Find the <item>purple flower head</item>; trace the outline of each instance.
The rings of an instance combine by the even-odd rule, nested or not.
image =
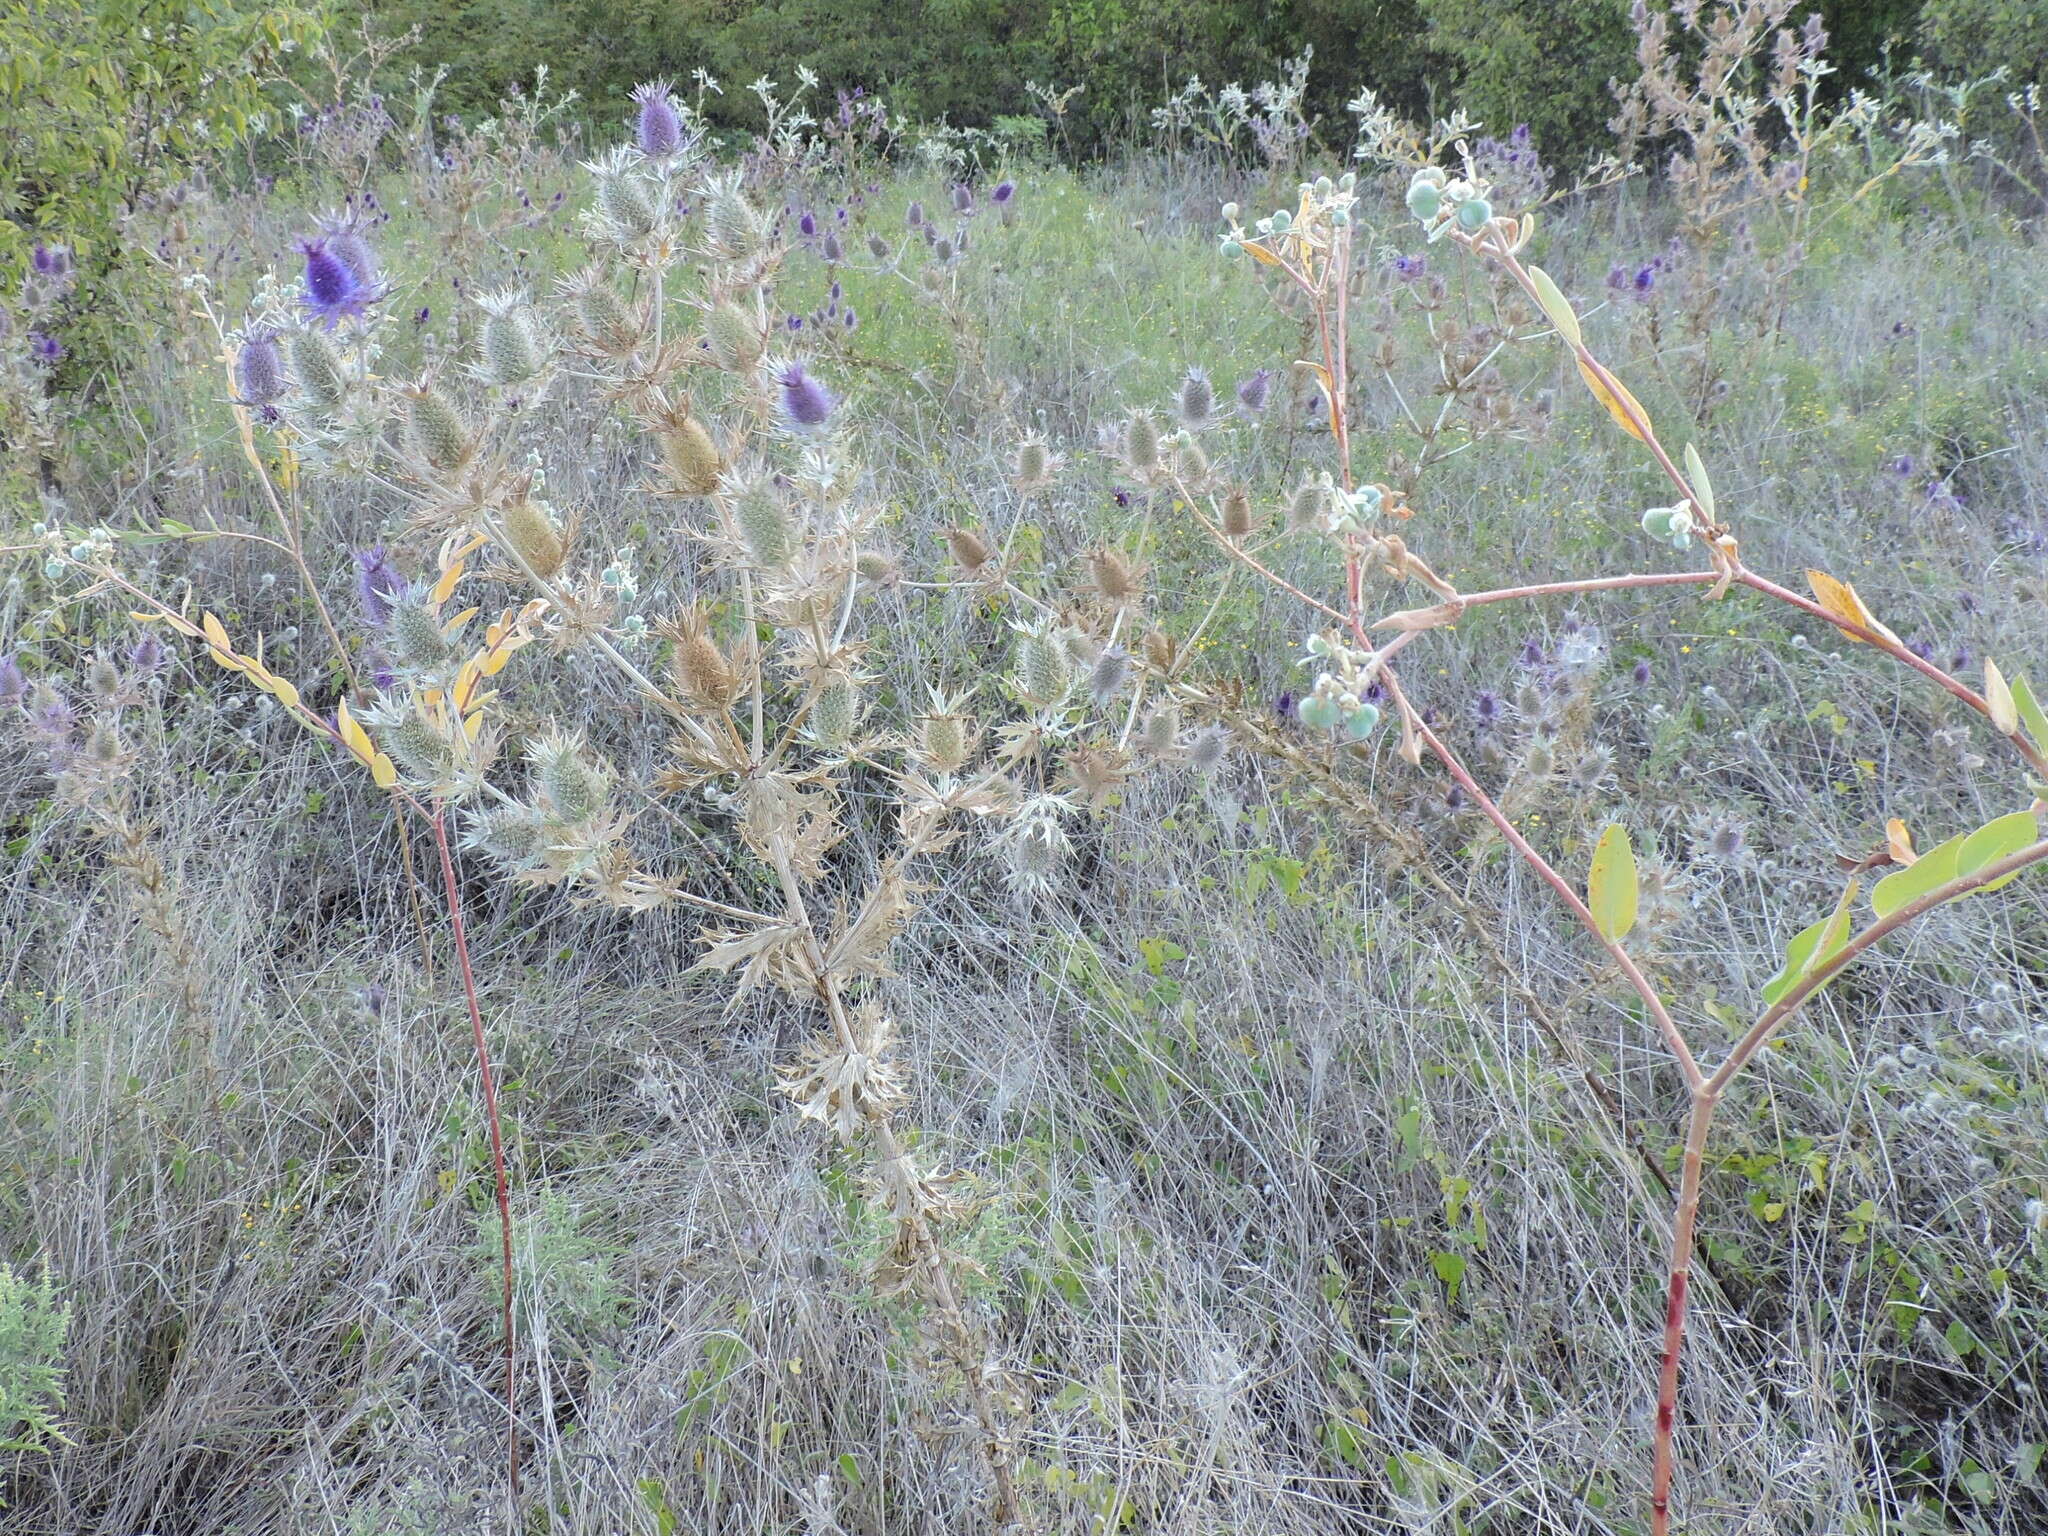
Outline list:
[[[259,330],[250,333],[239,348],[236,365],[236,380],[242,403],[251,406],[266,406],[286,393],[285,371],[273,331]]]
[[[40,330],[30,331],[29,337],[31,354],[35,361],[46,366],[54,366],[65,357],[65,350],[56,337]]]
[[[62,245],[49,246],[38,240],[32,249],[32,265],[37,274],[50,279],[61,279],[69,274],[72,268],[72,262],[68,249]]]
[[[1518,657],[1519,664],[1525,668],[1534,668],[1542,666],[1545,659],[1543,649],[1534,638],[1525,641]]]
[[[1016,194],[1017,186],[1014,180],[1006,179],[998,183],[991,193],[991,201],[999,207],[1008,204]]]
[[[803,316],[793,313],[787,316],[786,324],[788,329],[793,332],[801,330],[804,323]]]
[[[360,607],[369,626],[379,631],[389,624],[392,595],[402,591],[406,584],[390,561],[386,547],[380,544],[366,550],[357,551],[354,556],[357,566],[356,588]]]
[[[1907,650],[1920,659],[1930,663],[1934,661],[1935,648],[1932,643],[1922,636],[1916,635],[1907,641],[1906,646]]]
[[[1912,455],[1901,455],[1892,461],[1889,467],[1892,473],[1902,478],[1909,478],[1915,473],[1916,461]]]
[[[788,421],[799,428],[817,429],[827,422],[834,407],[834,400],[825,387],[807,374],[801,363],[792,363],[779,376],[782,410]]]
[[[131,670],[140,678],[150,677],[163,666],[166,656],[165,649],[153,635],[144,634],[128,652],[126,659]]]
[[[952,191],[952,206],[955,212],[965,214],[970,213],[973,208],[973,199],[971,189],[965,184],[956,184]]]
[[[850,332],[856,329],[858,323],[856,313],[853,307],[849,306],[844,310],[843,321],[845,329]]]
[[[1650,681],[1652,673],[1650,662],[1646,659],[1639,659],[1634,665],[1631,676],[1634,682],[1639,686],[1646,684]]]
[[[360,316],[370,301],[371,294],[354,269],[332,246],[326,237],[300,240],[297,247],[305,260],[303,305],[318,321],[330,329],[340,318]]]
[[[423,305],[416,313],[414,317],[415,326],[425,326],[431,318],[431,308]]]
[[[828,232],[821,244],[820,253],[823,260],[828,263],[837,264],[844,260],[844,250],[839,235],[835,232]]]
[[[1245,410],[1257,413],[1264,409],[1268,401],[1273,372],[1265,368],[1260,368],[1237,383],[1235,393],[1240,404]]]
[[[377,287],[379,280],[379,265],[375,254],[362,233],[363,223],[358,215],[329,213],[319,220],[319,236],[330,252],[344,264],[366,294]]]
[[[390,692],[398,686],[398,677],[396,671],[388,665],[379,665],[373,669],[371,676],[372,686],[380,692]]]
[[[1490,726],[1499,720],[1501,710],[1500,701],[1497,695],[1488,690],[1483,690],[1474,697],[1472,707],[1475,720],[1482,726]]]
[[[921,201],[913,201],[908,207],[905,217],[905,227],[913,231],[922,229],[926,223],[924,209]]]
[[[1277,697],[1274,705],[1276,717],[1284,723],[1294,721],[1297,717],[1297,699],[1291,691],[1282,690]]]
[[[808,239],[816,236],[818,229],[816,215],[807,209],[798,219],[798,227],[801,234]]]
[[[643,155],[655,160],[666,160],[682,146],[683,135],[681,119],[671,100],[669,81],[656,81],[640,85],[631,96],[639,108],[635,126],[636,144]]]
[[[1646,264],[1635,273],[1631,283],[1638,296],[1645,297],[1654,291],[1656,280],[1656,271],[1653,264]]]
[[[1618,295],[1626,291],[1629,286],[1629,276],[1625,268],[1618,263],[1611,266],[1606,279],[1606,285],[1611,292]]]
[[[1412,282],[1419,280],[1427,274],[1427,261],[1425,256],[1420,254],[1408,255],[1404,254],[1394,258],[1391,264],[1392,273],[1399,281]]]
[[[71,734],[77,723],[76,711],[62,693],[49,684],[38,685],[28,703],[28,728],[54,761],[68,755]]]
[[[14,656],[0,656],[0,707],[14,707],[21,703],[27,692],[26,680]]]
[[[1119,486],[1114,489],[1112,493],[1113,499],[1117,507],[1121,509],[1128,509],[1132,503],[1132,496],[1129,490]]]

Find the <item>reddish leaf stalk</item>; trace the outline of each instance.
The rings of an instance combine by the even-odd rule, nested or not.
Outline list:
[[[505,1402],[507,1418],[507,1466],[511,1495],[516,1501],[520,1484],[520,1453],[516,1407],[517,1378],[513,1304],[514,1284],[512,1223],[509,1205],[509,1191],[496,1088],[467,945],[463,910],[447,833],[445,806],[435,803],[431,819],[450,919],[451,933],[471,1025],[488,1126],[501,1238],[502,1294],[502,1324],[505,1341]]]

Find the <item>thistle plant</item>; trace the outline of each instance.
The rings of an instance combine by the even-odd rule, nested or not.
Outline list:
[[[1288,523],[1301,536],[1327,541],[1343,558],[1343,589],[1325,597],[1284,578],[1263,560],[1231,491],[1221,494],[1160,449],[1148,417],[1134,417],[1122,435],[1127,469],[1165,486],[1227,559],[1301,602],[1309,625],[1302,662],[1314,678],[1296,705],[1299,721],[1322,741],[1327,765],[1312,770],[1331,795],[1363,795],[1345,784],[1345,759],[1374,748],[1390,715],[1400,756],[1418,770],[1429,757],[1583,928],[1656,1027],[1689,1105],[1670,1227],[1663,1334],[1648,1491],[1651,1531],[1662,1536],[1671,1528],[1681,1361],[1695,1250],[1694,1231],[1714,1113],[1732,1084],[1817,993],[1883,939],[1939,906],[2000,887],[2048,855],[2039,820],[2048,788],[2048,715],[2023,677],[2008,678],[1987,658],[1981,693],[1905,645],[1867,609],[1852,587],[1820,571],[1808,571],[1809,598],[1752,569],[1741,556],[1738,509],[1718,501],[1698,448],[1668,449],[1640,402],[1586,343],[1579,316],[1550,275],[1526,259],[1537,229],[1533,212],[1495,204],[1495,189],[1455,128],[1406,140],[1448,152],[1414,170],[1403,201],[1422,231],[1508,283],[1528,308],[1502,343],[1563,346],[1584,385],[1618,430],[1638,444],[1668,484],[1672,501],[1629,518],[1657,545],[1694,558],[1681,568],[1462,592],[1413,547],[1430,521],[1407,487],[1361,475],[1353,433],[1351,305],[1358,265],[1373,248],[1361,231],[1363,195],[1354,177],[1301,184],[1297,203],[1246,225],[1227,207],[1223,250],[1248,256],[1310,311],[1312,351],[1296,365],[1314,379],[1326,409],[1329,469],[1296,494]],[[1569,601],[1593,592],[1658,590],[1694,586],[1711,602],[1744,588],[1828,624],[1849,640],[1875,648],[1974,710],[2020,761],[2013,810],[1922,850],[1896,820],[1859,860],[1832,910],[1791,938],[1747,1028],[1715,1059],[1707,1056],[1687,998],[1671,998],[1627,942],[1642,912],[1643,886],[1628,830],[1616,821],[1600,836],[1583,882],[1570,879],[1518,824],[1507,796],[1490,792],[1455,751],[1404,677],[1400,654],[1432,631],[1495,603]],[[1214,715],[1229,712],[1227,696],[1168,667],[1155,675],[1178,704]],[[1382,612],[1381,585],[1422,587],[1428,603]],[[1265,733],[1251,741],[1288,763],[1302,754]],[[1589,1069],[1588,1088],[1611,1111],[1615,1093]],[[1527,766],[1540,777],[1553,772],[1554,733],[1543,763]],[[1569,687],[1553,707],[1572,711]]]

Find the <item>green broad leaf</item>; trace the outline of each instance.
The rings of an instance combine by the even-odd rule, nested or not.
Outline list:
[[[1447,1251],[1438,1251],[1431,1254],[1431,1262],[1433,1271],[1446,1288],[1447,1300],[1454,1305],[1457,1301],[1468,1266],[1468,1260],[1463,1255]]]
[[[1957,862],[1957,877],[1968,876],[2033,844],[2040,836],[2038,820],[2032,811],[2021,811],[1998,817],[1963,840]],[[2024,872],[2024,868],[2014,870],[1978,888],[1973,894],[1980,894],[2000,888]]]
[[[1698,499],[1701,510],[1709,521],[1716,521],[1714,495],[1709,476],[1695,445],[1689,442],[1684,449],[1684,458],[1688,479]]]
[[[1631,840],[1625,827],[1611,823],[1601,834],[1592,859],[1588,883],[1588,905],[1599,933],[1617,943],[1634,927],[1638,913],[1638,881]]]
[[[1873,888],[1871,898],[1872,907],[1878,918],[1884,918],[1957,877],[1961,850],[1967,834],[1959,834],[1922,854],[1916,862],[1881,879]]]
[[[2048,713],[2044,711],[2024,676],[2015,676],[2010,682],[2010,689],[2020,721],[2037,748],[2048,751]]]
[[[1787,945],[1784,961],[1779,970],[1764,986],[1762,996],[1766,1006],[1774,1006],[1799,985],[1811,972],[1831,959],[1845,944],[1850,933],[1849,916],[1852,902],[1859,888],[1859,882],[1852,881],[1829,916],[1800,931]]]
[[[1532,265],[1528,270],[1545,315],[1556,329],[1575,347],[1583,345],[1582,334],[1578,320],[1568,301],[1556,284],[1543,269]]]

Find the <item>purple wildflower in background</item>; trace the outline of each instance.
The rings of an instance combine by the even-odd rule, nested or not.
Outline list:
[[[681,120],[671,101],[669,82],[664,80],[642,84],[634,90],[632,98],[639,106],[635,127],[636,144],[642,154],[653,160],[665,160],[681,147],[683,137]]]
[[[32,265],[37,274],[50,279],[63,279],[73,270],[69,249],[61,245],[49,246],[38,240],[32,250]]]
[[[237,355],[236,378],[242,404],[252,406],[268,405],[286,393],[285,371],[273,331],[262,330],[251,333],[243,342]]]
[[[1545,659],[1543,649],[1534,638],[1525,641],[1518,658],[1519,664],[1526,668],[1535,668],[1541,666]]]
[[[164,663],[167,653],[159,641],[152,635],[145,634],[128,652],[126,659],[131,670],[141,678],[152,676]]]
[[[1254,413],[1264,410],[1268,400],[1273,373],[1270,369],[1260,368],[1237,383],[1235,391],[1236,397],[1243,408]]]
[[[66,698],[53,687],[46,684],[38,687],[28,706],[28,728],[52,762],[60,764],[70,756],[71,736],[77,722],[76,712]]]
[[[1014,180],[1006,179],[998,183],[991,193],[991,201],[999,207],[1008,204],[1016,194],[1017,186]]]
[[[1426,256],[1419,254],[1410,255],[1404,254],[1395,257],[1390,264],[1390,270],[1396,279],[1405,282],[1416,282],[1426,275],[1427,269]]]
[[[1906,642],[1906,649],[1918,658],[1931,664],[1934,660],[1935,648],[1932,643],[1922,636],[1916,635]]]
[[[798,218],[798,229],[803,236],[808,239],[816,236],[818,227],[814,212],[807,210]]]
[[[30,331],[29,339],[31,355],[36,362],[48,366],[54,366],[65,357],[65,350],[56,337],[40,330]]]
[[[792,363],[780,374],[779,381],[783,413],[790,422],[801,428],[814,429],[822,426],[829,418],[834,406],[833,398],[823,385],[808,375],[801,363]]]
[[[1892,473],[1902,478],[1909,478],[1914,474],[1916,467],[1916,462],[1913,456],[1909,454],[1900,456],[1894,459],[1889,467]]]
[[[1274,706],[1276,716],[1282,723],[1293,723],[1297,718],[1297,701],[1295,696],[1290,690],[1282,690],[1277,697]]]
[[[824,261],[831,264],[838,264],[844,260],[844,249],[837,232],[828,232],[821,244],[820,254]]]
[[[1472,707],[1475,720],[1482,726],[1490,726],[1497,722],[1500,716],[1500,702],[1498,696],[1489,690],[1482,690],[1474,698]]]
[[[856,329],[858,323],[856,313],[852,306],[848,306],[844,312],[843,323],[846,330],[850,332]]]
[[[0,658],[0,707],[14,707],[21,703],[27,692],[26,679],[14,657],[9,655]]]
[[[1128,509],[1132,503],[1132,495],[1128,490],[1122,487],[1115,487],[1112,493],[1113,500],[1119,509]]]
[[[1647,659],[1639,659],[1635,664],[1632,670],[1633,681],[1638,685],[1647,684],[1650,680],[1652,672],[1651,665]]]
[[[360,316],[370,300],[370,294],[352,267],[335,252],[324,237],[298,241],[298,248],[305,260],[303,305],[324,327],[331,328],[340,318]]]
[[[382,630],[389,624],[392,595],[405,589],[405,581],[390,562],[386,547],[380,544],[354,555],[357,566],[356,591],[365,620],[373,629]]]
[[[786,324],[788,329],[793,332],[800,331],[804,323],[803,317],[793,313],[787,316]]]
[[[924,227],[926,221],[924,209],[921,201],[913,201],[908,206],[905,217],[905,227],[911,230],[918,230]]]

